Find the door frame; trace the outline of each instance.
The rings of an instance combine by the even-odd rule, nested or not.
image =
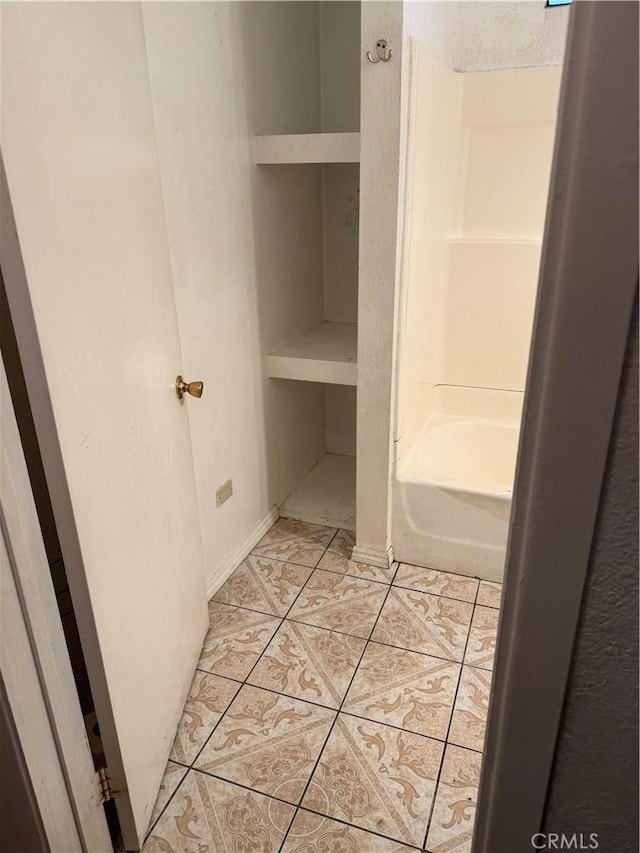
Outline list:
[[[577,2],[571,9],[532,345],[519,450],[494,677],[478,803],[473,853],[521,853],[532,850],[530,838],[541,829],[605,470],[626,347],[638,284],[638,78],[637,74],[638,6],[634,3]]]
[[[0,533],[5,552],[2,568],[3,609],[8,608],[2,621],[2,678],[47,840],[52,853],[71,853],[77,851],[110,851],[112,847],[74,679],[19,434],[3,364],[0,374],[1,426],[0,433]]]

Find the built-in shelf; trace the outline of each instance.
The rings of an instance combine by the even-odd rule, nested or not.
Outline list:
[[[357,385],[357,328],[355,323],[323,322],[291,343],[279,348],[267,356],[267,371],[269,376],[276,378],[344,385]]]
[[[355,530],[356,514],[356,457],[333,454],[326,454],[280,507],[280,516],[310,523]]]
[[[317,133],[315,134],[265,135],[255,137],[255,155],[257,164],[332,163],[343,163],[360,162],[360,133]]]

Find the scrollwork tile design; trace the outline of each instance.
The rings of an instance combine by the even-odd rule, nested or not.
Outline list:
[[[257,556],[249,555],[214,596],[215,601],[238,606],[278,616],[284,616],[311,573],[311,569],[302,566],[286,563]]]
[[[411,853],[414,849],[390,840],[305,810],[301,808],[297,813],[282,849],[282,853]]]
[[[336,532],[335,528],[325,527],[288,519],[280,518],[253,549],[253,554],[285,561],[308,567],[315,567]]]
[[[295,804],[299,801],[335,716],[335,712],[292,698],[245,684],[237,695],[196,761],[196,768],[277,797]]]
[[[249,683],[336,709],[340,706],[365,646],[365,640],[300,623],[285,620],[274,636],[248,680]]]
[[[392,645],[450,660],[462,662],[473,606],[468,603],[420,592],[392,586],[371,639]]]
[[[443,749],[443,743],[422,736],[340,713],[303,800],[303,807],[343,820],[360,828],[374,831],[406,844],[421,846],[426,830]]]
[[[364,638],[368,638],[389,587],[376,582],[316,569],[313,573],[288,615],[290,619]]]
[[[467,666],[463,666],[462,672],[454,709],[448,740],[457,745],[479,751],[483,749],[484,739],[488,710],[491,682],[491,673],[485,670]]]
[[[477,604],[496,608],[500,607],[502,591],[502,583],[484,581],[480,581],[478,594],[476,602]]]
[[[171,753],[171,759],[189,766],[193,761],[238,690],[240,685],[236,682],[204,672],[196,671],[178,728]]]
[[[486,669],[492,670],[494,659],[497,636],[497,630],[499,611],[493,608],[477,605],[474,610],[464,662],[469,665]]]
[[[394,580],[394,585],[473,603],[478,589],[478,580],[464,576],[406,564],[401,564]]]
[[[352,562],[353,533],[280,519],[209,603],[210,626],[172,751],[152,817],[144,851],[171,853],[409,853],[425,843],[427,853],[470,853],[502,585],[404,564],[396,572]]]
[[[149,826],[152,827],[172,795],[184,777],[187,772],[187,768],[170,760],[167,764],[161,784],[156,802],[150,819]]]
[[[481,754],[448,744],[446,750],[425,849],[429,853],[470,853],[476,809],[481,760]]]
[[[206,636],[198,665],[198,669],[238,680],[245,679],[282,621],[278,618],[212,601],[209,604],[210,627]]]
[[[404,729],[444,740],[447,733],[460,672],[460,665],[421,654],[376,643],[370,641],[366,650],[343,706],[343,711],[396,726]]]
[[[237,853],[277,853],[295,810],[292,806],[216,778],[191,770],[181,784],[158,823],[153,829],[143,848],[144,853],[220,853],[230,851]]]

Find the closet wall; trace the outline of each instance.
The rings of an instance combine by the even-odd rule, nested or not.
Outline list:
[[[322,165],[324,257],[324,296],[325,318],[330,321],[356,323],[358,318],[358,297],[359,163]],[[322,132],[360,132],[360,4],[356,2],[323,2],[320,7],[321,41],[321,126]],[[356,390],[355,386],[325,385],[326,443],[328,452],[356,456]]]
[[[277,508],[327,452],[355,453],[355,397],[353,388],[269,378],[265,357],[327,319],[354,320],[357,307],[357,165],[255,165],[255,135],[316,133],[324,129],[358,130],[359,94],[359,4],[302,2],[218,2],[178,4],[142,4],[168,234],[183,350],[183,373],[187,379],[203,379],[206,387],[202,400],[188,400],[208,592],[212,592],[277,516]],[[230,477],[233,481],[233,497],[217,509],[214,491]],[[348,57],[347,42],[354,40],[354,58]]]

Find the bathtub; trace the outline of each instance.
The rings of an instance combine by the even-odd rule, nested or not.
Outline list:
[[[517,451],[522,400],[522,393],[516,392],[437,386],[431,391],[428,410],[430,414],[414,439],[399,468],[394,486],[393,503],[393,540],[395,556],[400,561],[456,573],[471,574],[489,580],[500,581],[503,573]]]

